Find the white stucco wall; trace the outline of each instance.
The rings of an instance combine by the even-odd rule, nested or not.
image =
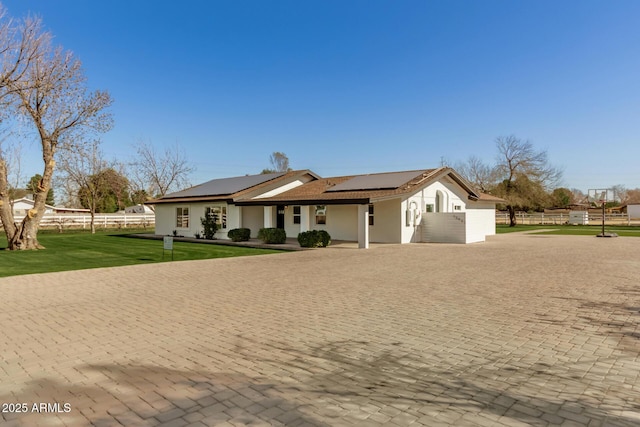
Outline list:
[[[215,206],[227,207],[227,227],[216,232],[215,238],[226,239],[230,224],[238,224],[238,218],[234,217],[230,222],[231,215],[238,215],[238,209],[230,209],[225,202],[199,202],[201,203],[167,204],[160,204],[156,205],[155,214],[156,218],[155,233],[161,235],[171,235],[175,229],[177,234],[186,237],[194,237],[196,233],[202,233],[201,218],[205,216],[205,208]],[[187,207],[189,210],[189,227],[177,227],[177,207]]]
[[[291,205],[285,207],[285,225],[284,229],[288,238],[296,238],[300,232],[300,224],[294,224],[294,207]]]
[[[400,198],[373,203],[374,211],[374,225],[369,227],[369,232],[370,242],[387,243],[401,243],[401,227],[402,217],[401,200]]]
[[[159,204],[155,206],[155,233],[161,235],[170,235],[175,228],[175,209],[177,205]],[[189,206],[187,203],[183,206]]]
[[[421,235],[421,240],[425,242],[438,243],[469,243],[482,242],[486,240],[486,236],[495,234],[495,208],[492,204],[486,203],[467,210],[463,212],[433,213],[425,213],[422,218]]]
[[[466,213],[424,213],[422,220],[422,234],[421,238],[423,242],[432,243],[467,243],[466,226]]]
[[[445,177],[441,181],[435,182],[426,187],[422,190],[410,198],[414,200],[419,199],[421,203],[420,207],[423,212],[427,210],[426,205],[433,205],[435,208],[436,202],[436,196],[439,191],[442,195],[442,208],[441,212],[464,212],[468,196],[467,192]],[[455,210],[455,206],[460,206],[460,210]]]
[[[434,214],[437,210],[436,203],[437,199],[436,195],[440,192],[440,213],[464,213],[467,209],[468,195],[466,191],[460,188],[457,184],[445,177],[441,181],[435,182],[415,193],[402,201],[401,208],[401,243],[407,243],[424,241],[425,231],[425,224],[423,220],[427,210],[427,205],[432,205]],[[457,228],[453,232],[453,236],[451,241],[458,241],[462,238],[456,236]],[[407,227],[407,210],[411,210],[409,217],[409,224]],[[416,216],[416,208],[418,212],[417,217],[417,222],[413,220]],[[446,230],[440,230],[438,236],[441,232],[446,234]],[[445,223],[439,225],[444,228]],[[455,209],[457,205],[460,209]],[[453,222],[451,226],[456,226]]]
[[[467,212],[469,213],[467,220],[468,233],[471,235],[480,235],[485,236],[480,240],[473,240],[476,241],[485,241],[484,237],[496,234],[495,211],[495,203],[485,202],[476,202],[470,201],[467,205]]]
[[[316,224],[315,211],[315,207],[311,206],[310,228],[317,230],[325,230],[330,234],[332,239],[337,240],[343,240],[356,241],[358,236],[357,231],[357,205],[329,205],[327,208],[325,225]]]
[[[256,239],[259,229],[264,227],[264,211],[262,206],[242,206],[242,227],[251,229],[251,237]]]

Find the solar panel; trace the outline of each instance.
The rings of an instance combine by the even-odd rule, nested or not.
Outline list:
[[[328,192],[339,191],[352,191],[363,190],[386,189],[394,189],[399,187],[403,184],[422,174],[425,171],[421,170],[419,171],[411,171],[388,173],[361,175],[352,178],[334,186],[327,190]]]
[[[216,196],[233,194],[279,177],[286,173],[271,173],[269,174],[252,175],[228,178],[216,179],[195,186],[185,190],[166,195],[164,198],[197,197],[204,196]]]

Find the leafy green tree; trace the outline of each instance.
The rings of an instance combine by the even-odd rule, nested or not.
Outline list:
[[[36,175],[32,176],[27,184],[27,189],[29,193],[35,195],[40,189],[42,185],[42,175],[38,174],[34,174]],[[54,205],[54,192],[53,188],[49,188],[46,198],[45,203],[52,206]]]
[[[495,142],[498,150],[497,163],[494,170],[499,183],[494,194],[506,200],[506,207],[509,213],[511,227],[516,225],[516,208],[526,206],[544,206],[547,198],[547,190],[555,185],[562,175],[561,171],[548,163],[547,151],[536,151],[530,141],[523,141],[512,135],[505,137],[498,137]]]
[[[527,175],[519,175],[512,181],[504,180],[495,187],[493,191],[496,195],[503,198],[508,201],[510,205],[514,210],[531,211],[542,211],[549,203],[549,196],[544,187],[538,182],[530,180]]]
[[[84,208],[91,209],[92,202],[95,205],[95,212],[100,213],[112,213],[123,209],[131,203],[129,192],[129,182],[127,178],[113,168],[106,168],[90,176],[86,185],[80,188],[78,193],[80,202]]]
[[[557,188],[553,190],[550,196],[550,207],[561,208],[567,208],[573,201],[573,193],[569,188]]]

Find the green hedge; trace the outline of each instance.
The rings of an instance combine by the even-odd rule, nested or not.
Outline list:
[[[228,237],[234,242],[236,242],[249,241],[251,232],[249,228],[236,228],[238,229],[233,229],[228,231]]]
[[[258,239],[262,240],[264,243],[273,244],[280,244],[285,243],[286,239],[286,233],[284,229],[274,228],[261,228],[258,233]]]
[[[325,247],[330,244],[331,240],[329,233],[324,230],[312,230],[304,232],[298,234],[298,241],[301,247]]]

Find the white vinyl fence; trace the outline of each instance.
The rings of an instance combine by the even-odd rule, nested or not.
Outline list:
[[[516,212],[516,220],[517,224],[530,225],[558,225],[567,224],[569,220],[569,213],[561,213],[557,214],[549,213],[536,213]],[[626,214],[611,214],[607,213],[605,216],[605,223],[609,225],[640,225],[640,219],[632,219]],[[602,214],[597,214],[588,212],[588,225],[597,225],[602,224]],[[509,224],[509,216],[508,212],[496,211],[496,224]]]
[[[155,225],[155,216],[152,214],[96,214],[94,218],[94,223],[97,228],[153,228]],[[91,219],[90,215],[86,214],[45,214],[40,223],[40,228],[56,228],[60,230],[70,228],[79,228],[86,229],[90,227]],[[15,218],[17,222],[23,218]]]

